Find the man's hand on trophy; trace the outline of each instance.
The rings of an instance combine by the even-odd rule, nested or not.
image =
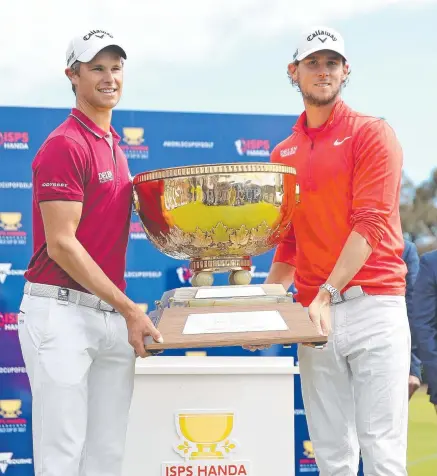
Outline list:
[[[265,350],[271,347],[271,345],[243,345],[242,348],[249,351],[254,352],[258,350]]]
[[[136,355],[143,358],[160,353],[162,352],[150,352],[145,349],[144,344],[144,338],[147,336],[151,336],[157,343],[163,343],[164,341],[159,331],[155,327],[150,319],[139,306],[135,306],[133,312],[129,313],[129,316],[125,316],[127,325],[129,338],[128,339],[135,351]]]

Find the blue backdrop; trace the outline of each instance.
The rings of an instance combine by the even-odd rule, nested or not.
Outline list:
[[[31,162],[38,149],[49,133],[67,117],[69,109],[57,109],[0,107],[0,473],[10,476],[32,476],[31,395],[17,336],[17,314],[22,295],[23,277],[32,253],[31,202],[32,191],[31,176]],[[296,120],[294,116],[215,114],[125,111],[114,111],[113,124],[122,138],[121,145],[127,155],[132,176],[156,168],[196,164],[248,161],[268,161],[270,152],[277,143],[289,135]],[[187,264],[162,255],[148,241],[135,213],[132,217],[126,270],[127,294],[136,302],[152,309],[155,300],[160,298],[164,291],[189,284],[184,268]],[[298,376],[296,376],[296,411],[296,474],[312,472],[318,474],[309,441]],[[272,256],[271,252],[253,259],[253,283],[262,283],[270,266]],[[209,355],[255,355],[238,348],[219,348],[208,351]],[[277,346],[269,350],[270,354],[296,357],[296,346],[288,348]],[[226,284],[227,275],[218,275],[214,284]]]

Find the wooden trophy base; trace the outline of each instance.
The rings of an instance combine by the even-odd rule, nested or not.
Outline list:
[[[293,302],[292,296],[286,292],[281,285],[264,285],[226,286],[179,288],[165,293],[161,301],[157,302],[157,309],[148,314],[163,337],[164,343],[157,343],[150,337],[145,338],[145,349],[152,351],[171,349],[198,348],[229,346],[311,343],[321,345],[327,342],[327,337],[320,335],[301,304]]]

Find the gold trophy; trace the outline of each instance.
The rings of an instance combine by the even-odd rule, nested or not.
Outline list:
[[[19,212],[0,212],[0,227],[7,231],[17,231],[22,226],[21,223],[22,214]]]
[[[236,445],[228,440],[227,440],[233,429],[234,415],[230,412],[198,413],[200,412],[185,412],[177,415],[177,419],[176,424],[180,435],[183,439],[181,444],[176,447],[178,452],[183,452],[191,460],[225,459],[225,453],[229,453]],[[195,446],[194,451],[189,443],[193,443]]]
[[[282,164],[250,162],[176,167],[136,174],[133,181],[135,207],[150,242],[163,253],[176,259],[189,261],[189,266],[193,273],[192,287],[169,290],[155,303],[157,309],[149,314],[156,326],[167,313],[167,321],[161,323],[171,336],[169,340],[163,335],[167,348],[237,345],[242,341],[263,338],[265,343],[281,343],[323,341],[317,334],[303,309],[281,285],[251,285],[251,259],[274,248],[287,232],[292,223],[294,211],[299,202],[299,189],[294,168]],[[222,309],[230,307],[245,311],[278,311],[286,321],[287,332],[282,326],[263,329],[262,323],[263,314],[255,314],[261,321],[256,331],[245,333],[242,329],[253,327],[254,321],[247,327],[247,315],[235,315],[234,326],[226,325]],[[211,320],[208,329],[204,332],[193,330],[191,336],[187,334],[187,320],[193,313],[202,314],[202,319]],[[213,286],[214,273],[229,273],[229,286]],[[296,332],[295,325],[297,321],[305,323],[301,332]],[[158,348],[158,344],[147,341],[150,349]],[[211,311],[223,315],[211,317]],[[242,324],[235,327],[238,318]],[[225,331],[220,333],[220,325]]]
[[[21,409],[22,404],[21,400],[17,399],[14,399],[10,400],[0,400],[0,416],[1,416],[5,418],[18,418],[18,416],[22,414]]]

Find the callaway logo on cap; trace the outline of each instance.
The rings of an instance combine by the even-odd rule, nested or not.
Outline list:
[[[302,34],[298,47],[293,56],[293,60],[301,61],[309,55],[322,50],[330,50],[342,55],[346,60],[344,44],[344,41],[340,34],[335,30],[330,27],[314,27]]]
[[[127,57],[125,51],[120,44],[116,41],[111,33],[103,30],[90,30],[83,35],[77,36],[71,40],[66,53],[67,67],[70,67],[75,61],[88,62],[92,60],[96,54],[106,47],[113,46],[120,48],[122,57],[126,59]]]

